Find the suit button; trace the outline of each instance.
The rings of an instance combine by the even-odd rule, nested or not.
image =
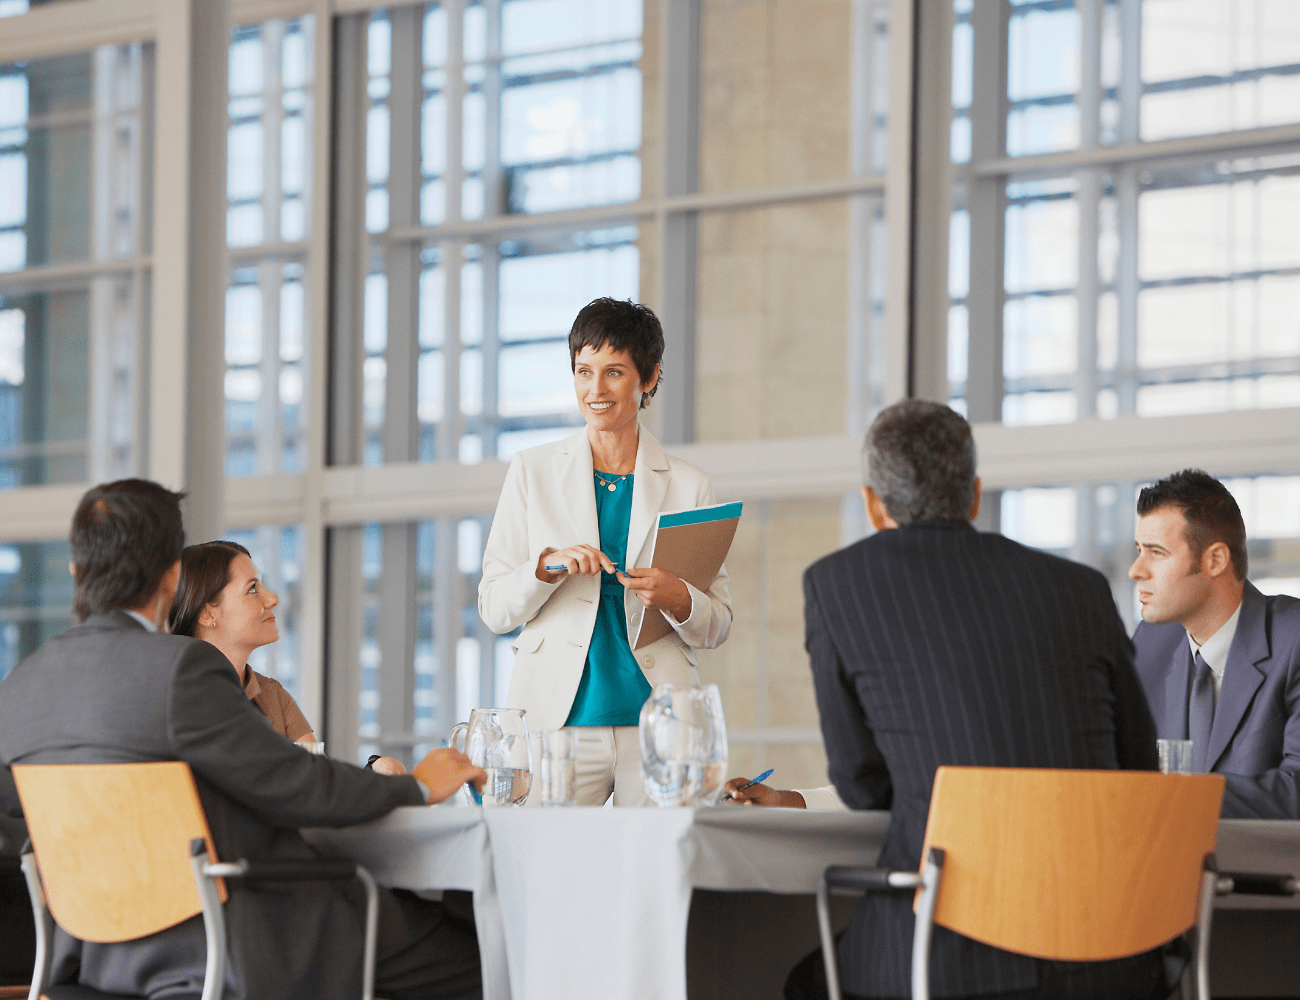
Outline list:
[[[634,625],[639,623],[641,619],[641,610],[637,610],[632,613],[631,620]]]
[[[650,669],[654,667],[655,663],[655,658],[651,655],[648,654],[642,658],[642,662],[645,669]]]

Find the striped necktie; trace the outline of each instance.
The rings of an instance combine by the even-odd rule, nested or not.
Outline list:
[[[1193,657],[1194,675],[1188,707],[1188,736],[1192,741],[1192,770],[1198,774],[1208,771],[1212,763],[1208,758],[1210,738],[1215,707],[1216,695],[1213,675],[1209,666],[1198,651]]]

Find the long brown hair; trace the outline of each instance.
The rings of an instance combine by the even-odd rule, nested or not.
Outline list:
[[[231,564],[238,555],[251,556],[245,546],[223,539],[186,547],[182,552],[180,580],[168,621],[170,633],[194,637],[200,613],[207,604],[217,603],[221,592],[229,581]]]

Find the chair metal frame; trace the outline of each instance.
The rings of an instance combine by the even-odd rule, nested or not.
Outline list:
[[[362,1000],[372,1000],[376,960],[378,913],[378,886],[365,867],[350,861],[329,859],[268,862],[251,862],[247,860],[225,863],[211,861],[203,838],[194,838],[190,843],[190,863],[201,904],[207,948],[205,976],[201,1000],[220,1000],[224,991],[227,945],[225,918],[217,879],[242,879],[246,881],[303,881],[360,879],[367,895],[362,988]],[[50,1000],[58,1000],[58,986],[46,988],[52,956],[51,947],[54,921],[46,903],[35,854],[28,850],[22,857],[22,868],[27,881],[36,925],[37,951],[28,1000],[42,1000],[43,993]]]
[[[375,880],[363,866],[347,859],[319,859],[218,862],[209,853],[206,823],[200,812],[204,836],[193,837],[188,843],[189,864],[203,920],[207,948],[205,974],[201,1000],[220,1000],[224,993],[227,952],[226,922],[222,903],[225,892],[221,880],[266,881],[344,881],[358,878],[366,891],[366,914],[362,977],[362,1000],[374,1000],[374,978],[376,962],[379,896]],[[54,918],[48,906],[38,859],[29,839],[20,861],[29,891],[36,928],[36,956],[28,1000],[60,1000],[60,986],[47,986],[51,970]],[[84,996],[88,987],[77,987],[78,995]]]
[[[921,872],[850,866],[832,866],[825,871],[819,885],[816,902],[823,956],[830,1000],[842,1000],[828,900],[832,893],[859,894],[874,891],[921,891],[917,906],[913,944],[912,997],[929,999],[928,958],[934,911],[945,857],[943,848],[932,848]],[[1300,894],[1300,878],[1290,874],[1218,872],[1215,855],[1209,854],[1205,859],[1198,898],[1196,932],[1193,942],[1193,996],[1199,1000],[1210,1000],[1209,949],[1214,902],[1217,897],[1233,894],[1292,896]]]
[[[861,866],[832,866],[825,871],[818,887],[816,906],[828,992],[831,1000],[842,999],[829,906],[830,893],[911,892],[916,897],[910,994],[915,998],[929,998],[929,956],[932,931],[946,855],[942,847],[930,845],[920,872]],[[1216,896],[1237,893],[1288,895],[1300,892],[1300,881],[1293,876],[1219,872],[1213,852],[1204,856],[1196,899],[1192,964],[1190,970],[1193,996],[1201,1000],[1210,1000],[1208,960],[1213,909]]]

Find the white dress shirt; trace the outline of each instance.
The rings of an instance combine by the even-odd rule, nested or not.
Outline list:
[[[1194,657],[1198,651],[1212,672],[1215,686],[1216,702],[1220,691],[1229,653],[1237,628],[1241,607],[1240,602],[1232,615],[1216,633],[1199,646],[1188,632],[1189,646]]]

